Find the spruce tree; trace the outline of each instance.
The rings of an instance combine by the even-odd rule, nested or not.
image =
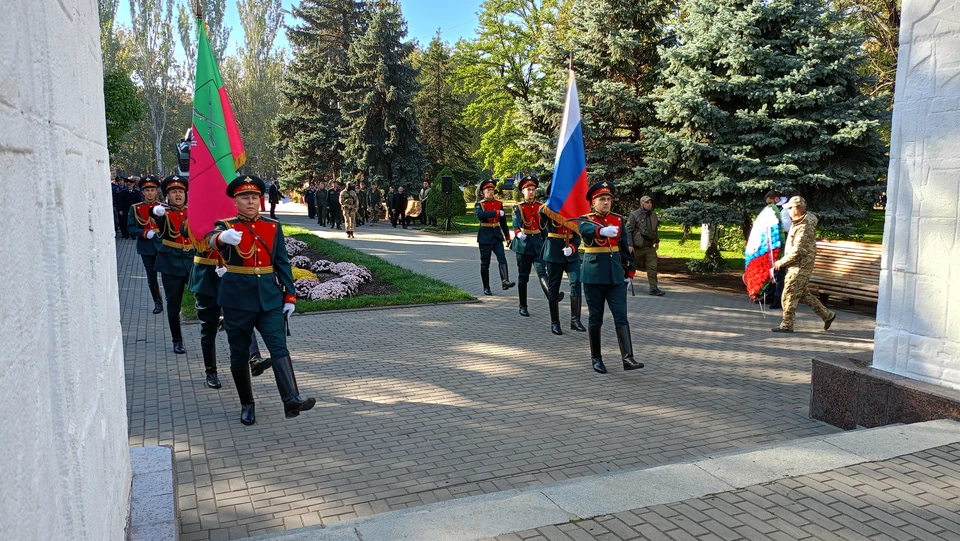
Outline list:
[[[553,166],[567,80],[568,55],[572,52],[579,93],[588,173],[593,180],[601,178],[614,181],[618,187],[618,203],[624,205],[624,209],[636,207],[649,177],[642,144],[645,129],[656,124],[655,112],[649,95],[655,86],[659,70],[659,47],[672,41],[665,29],[667,20],[675,10],[675,0],[576,0],[574,12],[579,13],[577,30],[545,44],[547,63],[553,84],[549,90],[535,97],[528,107],[522,108],[524,124],[529,130],[524,146],[540,157],[539,165],[550,171]]]
[[[315,176],[334,178],[340,177],[343,162],[340,135],[344,126],[340,108],[340,102],[346,89],[347,65],[347,54],[353,42],[365,29],[364,3],[352,0],[304,0],[292,12],[301,22],[288,29],[288,37],[293,49],[293,60],[286,71],[282,89],[285,105],[277,120],[278,150],[282,156],[281,165],[282,177],[285,183],[298,184]]]
[[[677,27],[680,45],[664,52],[662,83],[655,94],[661,129],[650,129],[646,138],[651,169],[660,175],[658,190],[683,200],[719,204],[738,212],[746,233],[765,191],[771,189],[807,198],[808,208],[819,216],[822,228],[849,233],[870,207],[878,181],[882,177],[887,161],[880,134],[882,103],[865,93],[857,38],[835,22],[836,13],[819,0],[689,0],[682,5],[686,17]]]
[[[456,87],[452,49],[443,42],[438,32],[425,50],[415,52],[414,67],[418,69],[418,79],[419,90],[415,99],[417,116],[423,147],[429,163],[425,177],[433,177],[442,169],[447,168],[451,174],[461,178],[475,178],[478,173],[478,168],[471,155],[475,146],[473,132],[462,119],[466,103],[465,97]]]
[[[348,55],[347,89],[341,103],[345,124],[341,134],[345,163],[344,177],[381,178],[389,185],[404,185],[410,190],[420,182],[426,165],[419,141],[420,134],[415,111],[414,97],[417,90],[416,73],[409,59],[415,45],[404,39],[408,32],[397,0],[377,0],[368,3],[366,8],[370,13],[367,30],[355,42]]]

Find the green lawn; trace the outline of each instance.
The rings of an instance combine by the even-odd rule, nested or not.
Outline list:
[[[284,235],[299,239],[334,260],[351,262],[368,267],[378,279],[393,286],[395,293],[387,295],[363,295],[336,300],[311,301],[302,299],[297,300],[297,313],[388,306],[451,302],[476,300],[473,296],[465,291],[435,279],[424,276],[387,262],[379,258],[319,237],[300,227],[283,225]],[[195,299],[191,291],[185,291],[182,309],[183,317],[188,320],[196,320]]]
[[[683,227],[664,221],[660,223],[659,234],[661,241],[658,253],[659,258],[669,258],[683,260],[702,260],[706,252],[700,248],[700,241],[701,227],[693,228],[686,242],[680,245]],[[721,251],[728,269],[743,270],[745,261],[743,252]]]

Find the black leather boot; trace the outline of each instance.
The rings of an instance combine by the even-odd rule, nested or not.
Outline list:
[[[559,307],[558,302],[554,301],[548,301],[551,320],[551,330],[552,334],[557,335],[563,335],[561,328],[559,318]]]
[[[150,292],[155,304],[155,306],[151,313],[155,314],[159,314],[163,312],[163,300],[160,294],[159,284],[150,284],[149,287]]]
[[[241,411],[240,420],[243,425],[252,425],[256,423],[255,412],[255,407],[251,379],[250,372],[246,366],[241,368],[231,368],[231,372],[238,394],[241,404]]]
[[[173,344],[173,350],[175,354],[184,354],[186,353],[182,338],[180,315],[179,313],[173,314],[168,312],[168,323],[170,327]]]
[[[283,402],[286,419],[298,416],[302,411],[306,411],[312,409],[317,401],[313,398],[302,399],[299,395],[292,364],[292,361],[289,356],[284,356],[274,359],[273,365],[273,369],[279,393]]]
[[[527,305],[527,283],[522,283],[518,285],[519,309],[519,314],[525,317],[529,317],[529,313]]]
[[[499,272],[501,279],[502,290],[507,290],[517,285],[513,282],[509,281],[508,264],[506,263],[499,263]]]
[[[571,296],[570,300],[571,306],[571,330],[582,332],[586,331],[581,322],[581,316],[582,296]]]
[[[222,386],[217,374],[216,359],[216,346],[207,346],[201,345],[203,360],[206,371],[206,384],[208,388],[218,389]]]
[[[593,328],[592,327],[588,329],[588,336],[590,347],[592,364],[594,371],[603,374],[608,373],[602,360],[600,342],[600,327]]]
[[[546,298],[549,298],[549,294],[548,285],[546,279],[540,277],[539,282],[542,288],[544,294]],[[564,296],[564,292],[558,292],[557,302],[563,301]]]
[[[273,362],[272,358],[263,359],[259,354],[251,356],[249,362],[251,374],[255,377],[260,376],[264,371],[272,366]]]
[[[617,327],[616,329],[622,360],[624,370],[632,370],[644,367],[644,364],[635,360],[634,357],[629,324],[625,326]]]
[[[490,283],[489,276],[489,268],[485,269],[481,268],[481,276],[483,287],[483,293],[486,295],[492,295],[492,290],[491,292],[489,281]]]

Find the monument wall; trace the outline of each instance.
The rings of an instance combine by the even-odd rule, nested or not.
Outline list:
[[[960,0],[905,0],[903,4],[891,145],[887,203],[873,366],[884,371],[960,390],[960,50]]]
[[[54,1],[14,0],[4,2],[0,17],[5,35],[0,57],[0,295],[0,453],[0,539],[20,541],[62,539],[122,540],[127,519],[131,477],[128,446],[122,344],[103,99],[98,10],[96,0]]]

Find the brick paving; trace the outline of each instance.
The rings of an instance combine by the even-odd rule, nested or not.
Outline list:
[[[718,451],[835,432],[832,427],[807,418],[810,358],[818,352],[871,350],[873,319],[843,312],[830,333],[820,333],[815,315],[801,307],[795,336],[770,334],[778,319],[764,316],[742,297],[662,284],[667,297],[648,297],[642,285],[628,302],[637,355],[648,367],[625,374],[615,361],[618,352],[612,323],[603,326],[604,353],[612,373],[603,376],[592,373],[585,332],[551,336],[545,299],[532,287],[529,319],[517,315],[515,289],[484,298],[479,282],[477,247],[471,236],[439,236],[381,225],[358,227],[356,241],[326,229],[319,234],[463,288],[482,299],[483,303],[305,315],[292,317],[289,343],[302,395],[317,397],[317,409],[286,421],[272,376],[254,378],[258,424],[247,428],[238,422],[239,406],[228,368],[225,335],[218,342],[223,388],[217,391],[204,388],[198,325],[183,325],[187,356],[172,354],[165,315],[155,316],[133,241],[116,241],[131,446],[170,445],[175,450],[182,540],[230,539],[343,520],[438,501],[612,471],[668,463]],[[282,220],[308,226],[307,217],[282,209]],[[508,254],[513,279],[516,260]]]
[[[743,489],[665,505],[660,505],[504,535],[486,541],[552,541],[705,540],[857,540],[893,541],[906,540],[960,540],[960,445],[949,445],[880,462],[866,463],[821,473],[756,485]]]

